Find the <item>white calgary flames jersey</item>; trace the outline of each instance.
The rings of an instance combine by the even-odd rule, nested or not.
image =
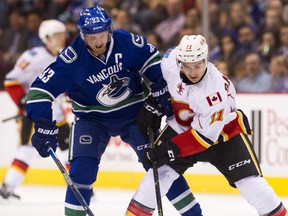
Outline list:
[[[40,47],[35,47],[24,52],[18,59],[13,69],[6,75],[5,79],[5,83],[14,82],[20,83],[25,91],[27,93],[32,83],[40,73],[45,70],[46,67],[56,60],[57,56],[53,56],[45,47],[39,46]],[[59,122],[65,120],[65,115],[62,107],[63,95],[60,95],[55,101],[52,106],[53,112],[53,119]]]
[[[208,62],[206,73],[198,83],[194,84],[187,84],[183,82],[180,76],[180,70],[177,64],[176,55],[176,49],[172,49],[167,51],[162,60],[161,66],[164,78],[166,80],[172,99],[172,104],[174,112],[174,118],[167,120],[167,123],[179,134],[179,138],[172,139],[179,147],[184,149],[181,153],[183,156],[202,151],[214,144],[216,144],[220,141],[226,141],[241,132],[246,132],[243,126],[245,124],[239,126],[237,122],[238,117],[242,119],[242,113],[236,111],[236,101],[235,103],[236,92],[232,82],[215,67],[212,63]],[[195,150],[191,149],[192,145]],[[191,146],[186,146],[191,144]]]

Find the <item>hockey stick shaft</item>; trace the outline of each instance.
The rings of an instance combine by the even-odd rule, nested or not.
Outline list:
[[[16,115],[2,120],[2,123],[4,123],[11,120],[18,120],[22,118],[23,117],[22,113],[21,115]]]
[[[163,216],[163,211],[161,195],[160,186],[158,171],[157,165],[156,162],[153,162],[153,172],[154,182],[156,197],[158,213],[159,216]],[[155,144],[154,137],[153,129],[149,126],[147,129],[147,131],[149,138],[149,142],[151,146],[151,148],[155,148]],[[157,141],[159,140],[162,134],[161,132],[160,134],[155,141]]]
[[[50,149],[49,147],[48,151],[50,155],[54,161],[64,177],[67,183],[71,189],[77,199],[84,209],[88,216],[94,216],[93,212],[91,210],[85,200],[69,175],[64,167],[56,154],[51,147]]]

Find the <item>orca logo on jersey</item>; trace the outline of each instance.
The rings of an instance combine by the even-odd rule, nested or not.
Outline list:
[[[101,104],[108,107],[113,106],[122,101],[128,98],[132,92],[130,88],[126,87],[129,85],[130,79],[129,77],[120,78],[116,75],[112,75],[110,78],[110,83],[107,85],[102,84],[103,88],[99,91],[96,97],[97,101]]]

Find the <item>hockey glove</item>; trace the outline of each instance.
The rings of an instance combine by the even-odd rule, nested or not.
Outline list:
[[[24,95],[19,99],[18,104],[19,109],[24,109],[25,111],[26,105],[26,95]]]
[[[176,160],[178,155],[180,154],[180,150],[179,147],[172,142],[170,141],[165,141],[167,142],[162,142],[161,144],[152,149],[149,149],[146,153],[144,157],[144,165],[151,168],[154,162],[156,165],[158,167],[164,166],[162,165],[167,164]]]
[[[140,128],[141,132],[144,136],[147,136],[147,130],[148,126],[151,126],[155,134],[156,133],[157,133],[160,128],[161,123],[161,119],[163,116],[164,115],[162,111],[158,106],[155,100],[151,95],[145,100],[143,108],[141,108],[137,116],[136,121]]]
[[[17,105],[19,109],[19,115],[26,115],[25,109],[26,111],[26,100],[27,102],[26,97],[26,95],[24,94],[19,100]]]
[[[151,86],[150,85],[153,98],[155,99],[158,106],[162,109],[164,114],[168,117],[172,116],[173,115],[173,111],[171,101],[171,96],[168,90],[168,87],[166,82],[162,77],[157,83],[153,83]]]
[[[32,137],[32,144],[36,149],[40,155],[42,157],[46,157],[50,156],[48,151],[50,147],[52,148],[54,152],[55,152],[58,145],[57,136],[58,132],[58,128],[56,125],[56,121],[51,122],[50,120],[41,118],[36,120],[35,125],[34,124],[35,131]]]

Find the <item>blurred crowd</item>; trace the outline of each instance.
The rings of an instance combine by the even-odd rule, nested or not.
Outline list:
[[[65,23],[68,31],[68,40],[67,45],[78,35],[77,22],[80,10],[84,7],[92,6],[96,3],[103,7],[112,18],[114,29],[125,29],[131,32],[145,36],[149,42],[155,45],[162,54],[169,48],[178,44],[183,35],[190,34],[203,34],[202,18],[203,14],[203,0],[97,0],[0,0],[0,90],[3,90],[3,80],[6,74],[11,70],[20,54],[29,48],[42,45],[38,35],[38,28],[42,20],[56,18]],[[209,32],[207,39],[209,46],[209,60],[213,63],[232,80],[238,92],[288,92],[288,0],[208,0]]]

